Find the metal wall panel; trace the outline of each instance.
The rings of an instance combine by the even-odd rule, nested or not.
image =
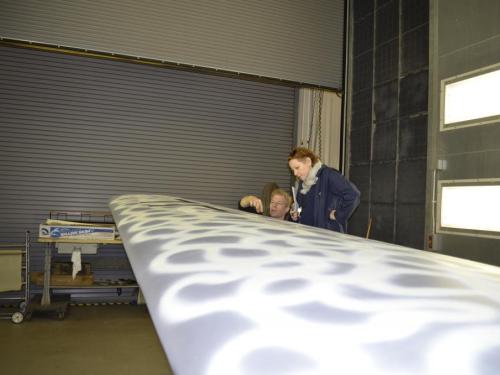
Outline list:
[[[0,0],[0,37],[4,38],[132,56],[210,68],[325,86],[340,89],[342,85],[344,16],[344,0],[261,0],[163,1],[159,0],[144,2],[128,0],[82,1],[73,2],[52,0],[48,1],[33,0],[17,1]]]
[[[248,193],[259,194],[265,182],[274,181],[284,187],[290,186],[290,175],[286,160],[293,143],[295,89],[287,87],[121,62],[19,48],[0,46],[0,235],[3,241],[15,242],[23,238],[25,229],[32,231],[34,269],[41,269],[41,245],[36,243],[38,224],[47,217],[49,210],[107,210],[110,197],[126,193],[161,193],[199,200],[236,208],[239,197]],[[100,275],[105,278],[116,278],[119,273],[103,270]],[[112,256],[126,256],[116,248]]]
[[[500,177],[499,163],[500,159],[500,123],[492,123],[484,125],[440,131],[440,109],[441,105],[440,86],[442,80],[500,63],[500,25],[497,18],[500,13],[500,3],[496,0],[483,0],[474,2],[463,0],[441,0],[432,3],[431,24],[431,71],[429,105],[429,165],[427,189],[426,233],[432,241],[432,250],[496,265],[500,265],[500,254],[497,250],[500,244],[500,240],[463,235],[435,234],[436,212],[433,211],[433,192],[439,180],[491,179]],[[446,169],[437,170],[440,159],[446,162]],[[464,205],[474,205],[476,202],[464,202]]]
[[[400,244],[419,249],[424,249],[425,176],[427,128],[428,61],[428,3],[410,0],[392,1],[377,1],[353,0],[351,9],[352,31],[350,45],[351,51],[350,102],[350,107],[347,116],[350,128],[349,147],[350,178],[361,189],[361,204],[349,221],[349,232],[364,237],[369,230],[370,238]]]

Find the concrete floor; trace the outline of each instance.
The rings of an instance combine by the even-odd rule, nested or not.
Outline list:
[[[0,320],[0,374],[19,375],[33,374],[42,375],[116,375],[138,374],[143,375],[172,375],[171,371],[145,305],[125,305],[93,306],[69,306],[65,319],[61,321],[45,313],[34,313],[31,320],[15,325],[9,320]]]

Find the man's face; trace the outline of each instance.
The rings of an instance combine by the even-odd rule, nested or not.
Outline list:
[[[280,219],[284,219],[289,210],[289,204],[286,198],[283,196],[279,194],[275,194],[271,197],[270,208],[270,216],[274,218]]]

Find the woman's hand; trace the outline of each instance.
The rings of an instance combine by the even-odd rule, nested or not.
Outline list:
[[[289,213],[292,220],[294,221],[298,221],[300,216],[300,212],[297,210],[291,209]]]
[[[337,210],[333,210],[331,211],[329,216],[330,220],[336,220],[336,215],[335,217],[336,211]]]

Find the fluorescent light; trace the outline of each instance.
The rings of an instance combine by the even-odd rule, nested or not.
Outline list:
[[[441,196],[441,227],[500,232],[500,185],[484,185],[482,186],[443,186]]]
[[[444,115],[444,124],[449,124],[485,118],[500,115],[500,102],[499,98],[500,78],[500,70],[496,70],[488,73],[483,74],[456,82],[445,84]]]

